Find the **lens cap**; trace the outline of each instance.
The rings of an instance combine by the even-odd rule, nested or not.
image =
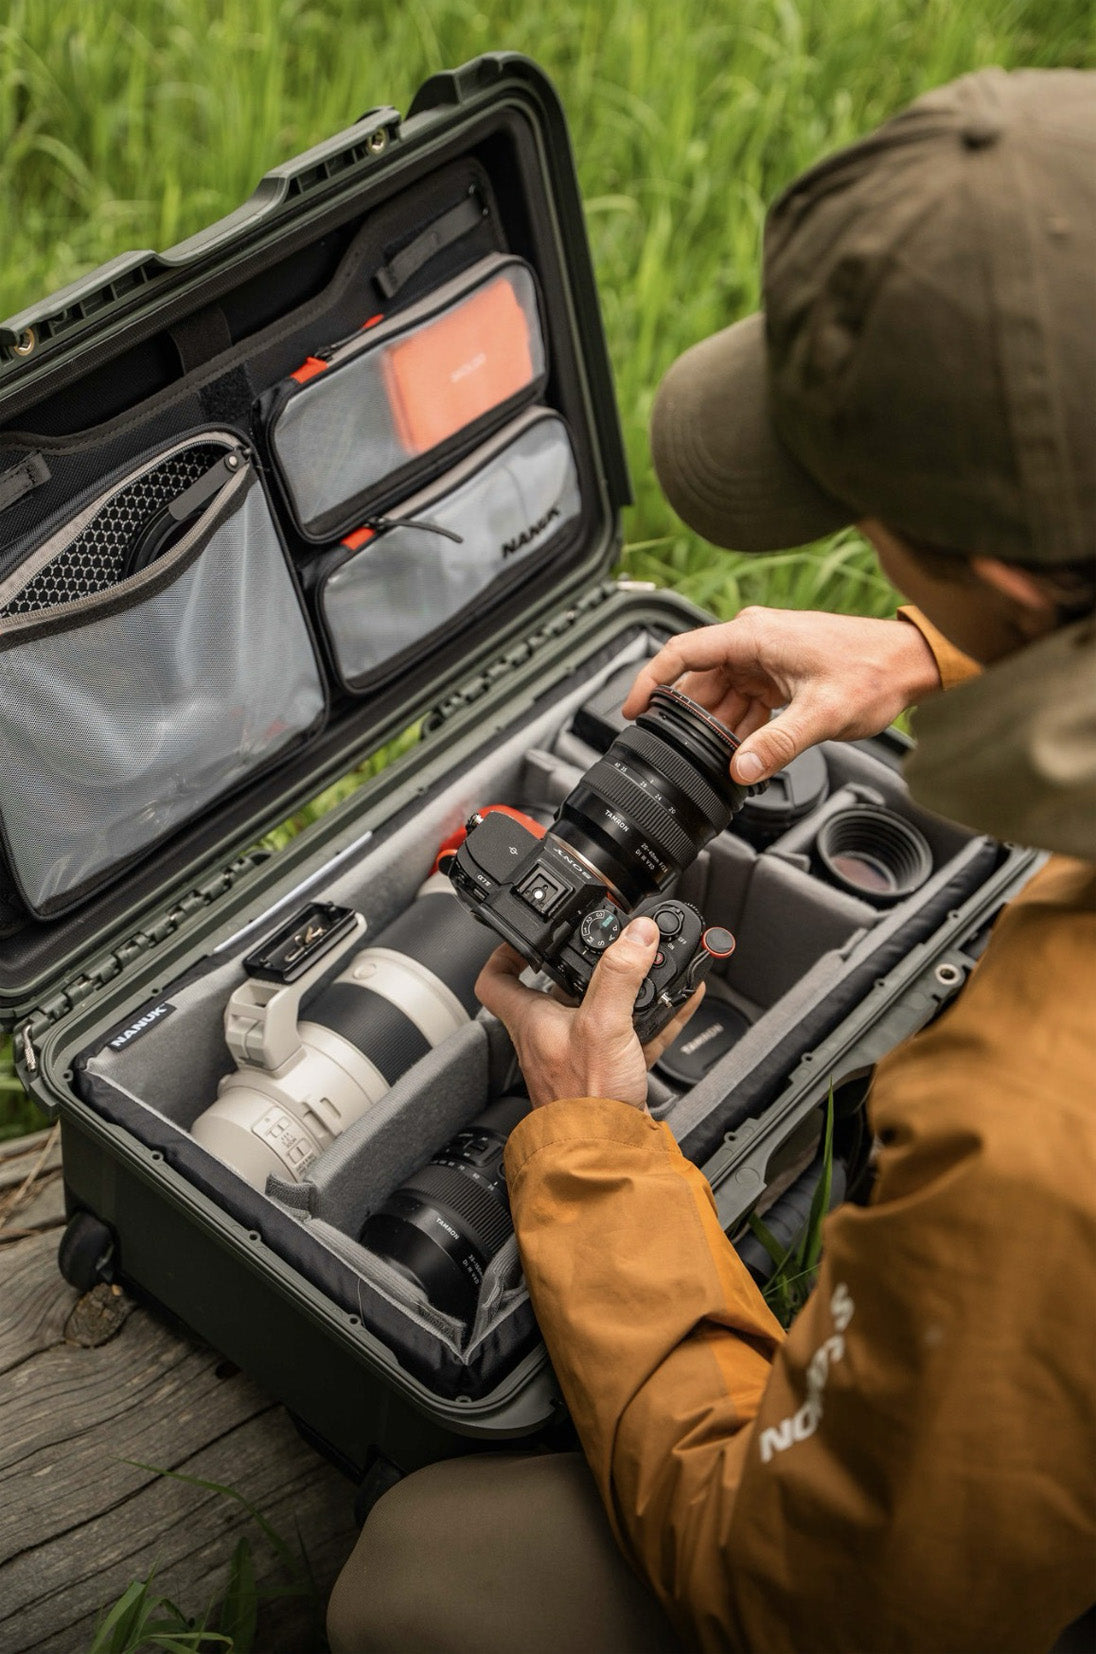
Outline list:
[[[816,857],[827,880],[877,906],[886,907],[913,893],[925,883],[933,871],[933,858],[926,838],[913,824],[886,808],[864,805],[838,810],[821,825],[815,844]]]
[[[734,823],[735,829],[757,848],[768,845],[824,802],[829,790],[827,767],[820,747],[810,747],[771,778],[766,789],[746,799]]]
[[[722,1056],[740,1039],[750,1026],[748,1019],[729,1003],[710,997],[703,1001],[681,1034],[667,1049],[655,1065],[658,1072],[676,1086],[689,1087],[699,1082]]]

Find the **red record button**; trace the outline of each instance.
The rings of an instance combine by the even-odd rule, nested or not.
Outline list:
[[[702,944],[707,953],[714,958],[720,959],[727,958],[735,951],[736,942],[732,933],[724,927],[714,926],[707,929],[704,933],[702,939]]]

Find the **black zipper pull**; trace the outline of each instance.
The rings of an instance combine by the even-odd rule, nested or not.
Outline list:
[[[243,450],[231,450],[215,463],[200,477],[167,505],[168,514],[178,523],[182,523],[198,513],[215,494],[248,465],[248,457]]]
[[[464,537],[442,525],[431,520],[416,518],[395,518],[382,516],[368,519],[364,525],[377,532],[400,527],[412,528],[425,530],[439,534],[458,544],[464,544]]]
[[[173,499],[160,507],[137,534],[124,559],[119,578],[124,580],[146,568],[167,550],[172,542],[179,537],[180,528],[200,512],[233,477],[240,474],[251,462],[245,450],[234,449],[227,452],[192,484]]]

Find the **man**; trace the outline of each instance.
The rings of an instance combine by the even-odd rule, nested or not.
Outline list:
[[[641,673],[625,710],[638,713],[656,683],[676,680],[745,737],[731,769],[743,781],[767,776],[813,741],[874,732],[914,701],[919,744],[906,773],[917,801],[976,829],[1057,852],[1004,914],[964,993],[942,1017],[879,1065],[869,1106],[882,1146],[872,1202],[829,1217],[819,1284],[785,1340],[722,1233],[704,1180],[645,1111],[645,1063],[629,1015],[657,939],[637,920],[606,955],[577,1010],[523,988],[518,956],[499,949],[480,980],[481,999],[511,1030],[534,1105],[506,1150],[512,1209],[537,1314],[613,1533],[660,1607],[605,1549],[581,1469],[572,1459],[431,1467],[382,1500],[336,1593],[331,1618],[334,1648],[622,1650],[687,1646],[773,1654],[1043,1650],[1096,1596],[1093,1269],[1096,1229],[1094,946],[1096,883],[1095,409],[1096,76],[987,70],[927,96],[864,142],[812,169],[775,204],[765,232],[765,312],[693,348],[669,373],[654,409],[653,450],[662,485],[684,518],[719,545],[776,550],[858,521],[892,581],[918,606],[891,622],[762,611],[673,640]],[[399,1564],[414,1535],[446,1584],[423,1598]],[[373,1621],[352,1603],[387,1577]]]

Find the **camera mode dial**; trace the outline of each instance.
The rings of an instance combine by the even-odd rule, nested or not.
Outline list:
[[[583,919],[580,929],[581,941],[592,951],[601,953],[613,943],[619,935],[622,927],[619,915],[612,908],[602,907],[591,912]]]

